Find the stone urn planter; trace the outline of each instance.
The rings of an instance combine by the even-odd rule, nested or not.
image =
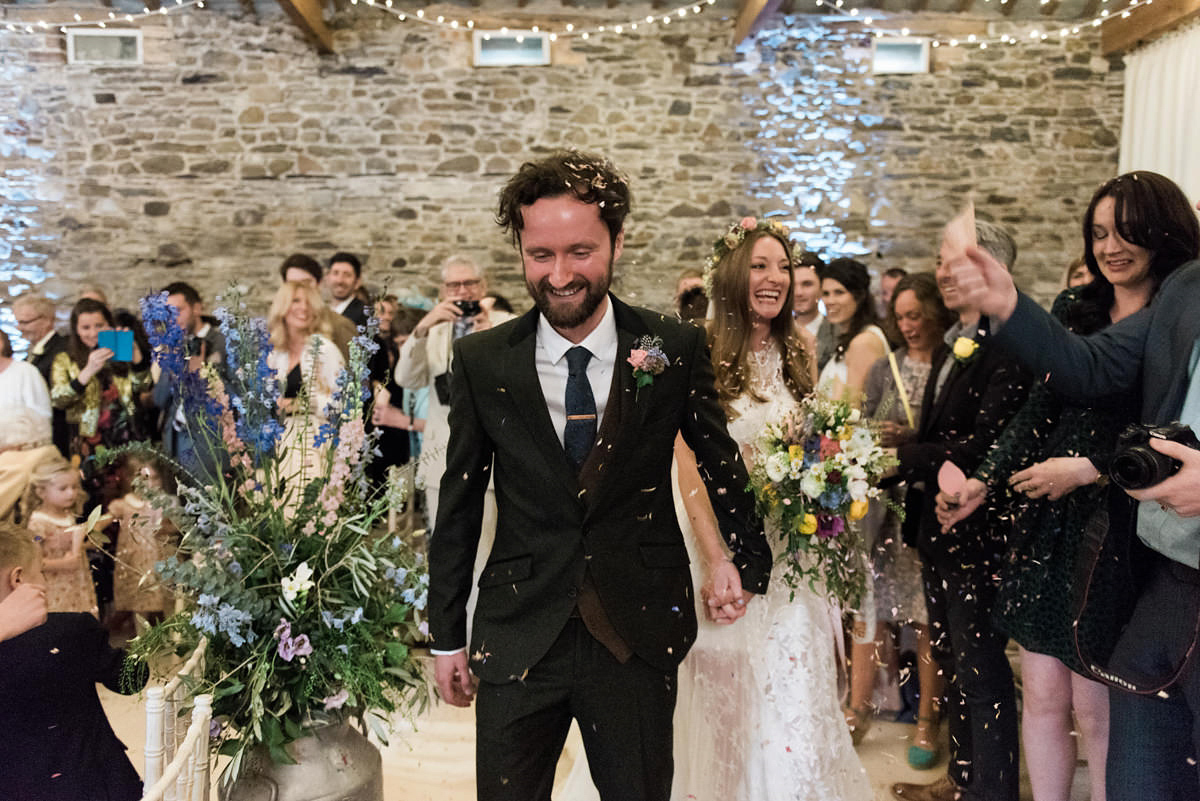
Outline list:
[[[346,723],[314,728],[311,734],[288,745],[287,750],[298,764],[286,765],[274,763],[265,748],[258,748],[248,755],[240,776],[231,786],[219,788],[218,797],[223,801],[383,801],[382,759],[378,750],[366,737]]]

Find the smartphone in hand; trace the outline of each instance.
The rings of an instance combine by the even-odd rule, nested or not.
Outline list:
[[[133,362],[133,332],[129,330],[116,330],[110,329],[98,333],[97,347],[112,350],[114,354],[113,361]]]

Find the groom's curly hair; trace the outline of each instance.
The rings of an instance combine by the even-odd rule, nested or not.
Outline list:
[[[606,157],[577,151],[558,151],[536,162],[525,162],[501,191],[496,221],[511,237],[514,244],[519,246],[524,223],[522,209],[543,198],[572,194],[581,202],[595,205],[610,234],[610,244],[614,245],[630,209],[631,197],[627,179]]]

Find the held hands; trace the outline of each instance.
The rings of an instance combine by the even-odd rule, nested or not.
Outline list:
[[[984,314],[1005,322],[1012,315],[1017,303],[1017,292],[1011,276],[1004,266],[988,252],[976,246],[969,246],[966,250],[964,259],[952,265],[951,270],[957,288],[968,304],[978,309]]]
[[[1183,517],[1193,517],[1200,516],[1200,451],[1170,440],[1150,438],[1150,446],[1161,453],[1183,463],[1178,472],[1160,483],[1139,491],[1127,491],[1130,496],[1140,501],[1156,501],[1165,509]]]
[[[950,494],[943,492],[939,492],[936,497],[936,515],[941,527],[942,533],[948,533],[954,525],[966,518],[976,511],[987,497],[987,485],[975,478],[969,478],[958,493]]]
[[[744,615],[746,611],[746,605],[754,595],[743,590],[739,574],[732,562],[722,558],[713,562],[709,574],[708,580],[701,589],[701,597],[705,605],[706,616],[712,622],[724,625],[731,624]]]
[[[1009,485],[1014,491],[1022,493],[1031,498],[1039,498],[1044,497],[1052,501],[1060,499],[1079,487],[1092,483],[1098,478],[1099,472],[1087,457],[1053,457],[1013,474],[1009,480]]]
[[[440,696],[448,703],[455,706],[469,707],[475,694],[476,682],[468,668],[466,651],[462,650],[452,654],[435,654],[435,678]]]

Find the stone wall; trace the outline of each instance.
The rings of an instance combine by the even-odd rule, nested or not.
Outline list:
[[[492,221],[496,189],[522,161],[554,147],[574,146],[605,151],[631,175],[635,202],[618,279],[623,294],[647,305],[668,305],[677,271],[700,264],[717,232],[737,215],[773,210],[798,227],[800,238],[827,255],[863,255],[872,267],[930,268],[940,226],[972,192],[980,215],[1011,226],[1020,246],[1018,277],[1043,300],[1053,295],[1065,262],[1080,247],[1079,220],[1094,185],[1115,172],[1123,87],[1119,63],[1101,58],[1096,36],[970,51],[936,48],[931,74],[875,77],[869,71],[869,41],[802,16],[784,19],[739,53],[729,46],[730,21],[707,14],[651,31],[558,44],[554,67],[472,69],[469,37],[397,20],[359,5],[333,18],[338,55],[319,57],[286,19],[254,21],[198,10],[144,22],[147,64],[132,69],[66,66],[61,36],[0,31],[0,147],[5,169],[0,188],[0,291],[11,295],[33,284],[70,301],[81,282],[102,284],[120,305],[173,279],[192,280],[209,298],[234,279],[270,292],[281,257],[297,249],[323,257],[343,248],[366,255],[370,283],[406,293],[433,293],[435,264],[462,251],[490,265],[494,286],[523,301],[519,261]]]

